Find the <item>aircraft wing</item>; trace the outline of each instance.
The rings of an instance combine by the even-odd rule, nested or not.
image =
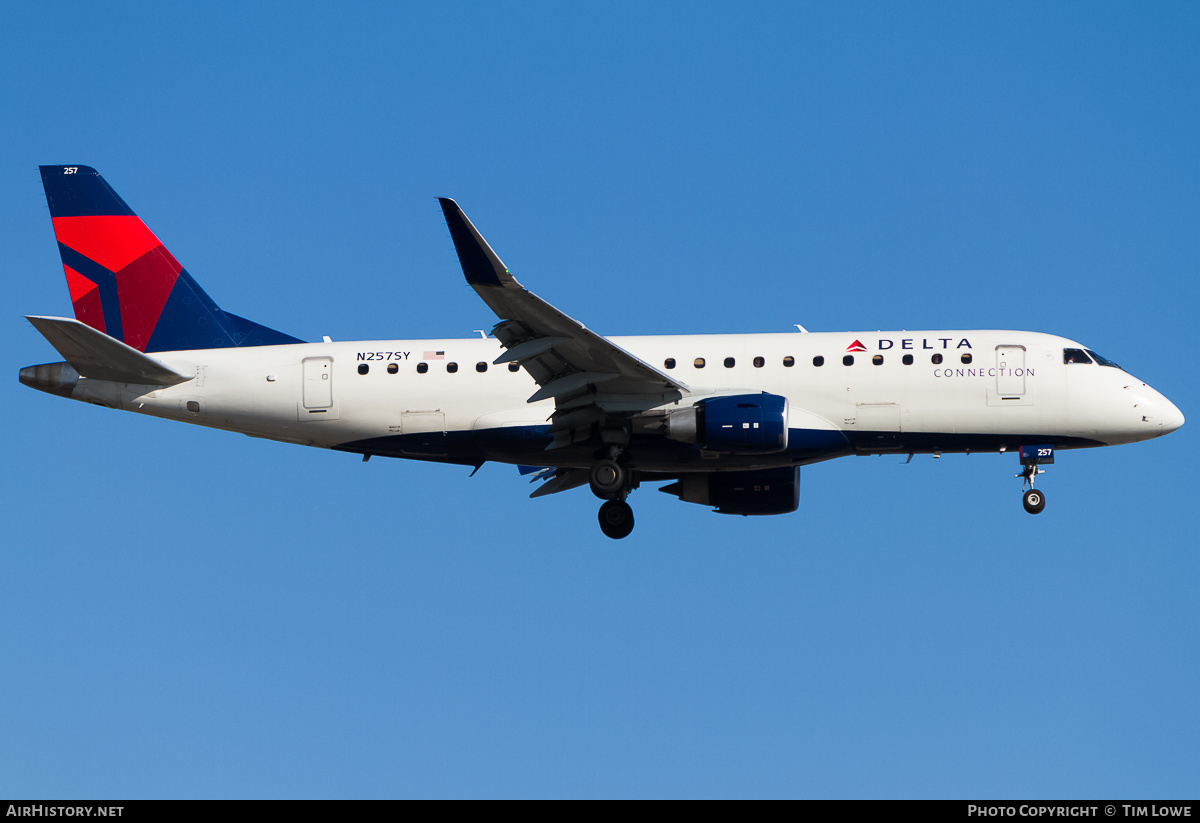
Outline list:
[[[556,434],[553,448],[571,443],[571,431],[614,417],[635,413],[677,400],[690,391],[688,386],[676,380],[574,320],[521,286],[459,207],[450,198],[439,198],[466,280],[501,320],[491,331],[507,351],[493,363],[520,363],[540,387],[527,401],[534,402],[553,397],[556,405],[551,429]]]

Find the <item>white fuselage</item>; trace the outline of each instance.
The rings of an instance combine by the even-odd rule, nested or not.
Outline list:
[[[787,453],[755,459],[752,465],[790,465],[851,453],[1007,450],[1043,440],[1063,448],[1120,444],[1149,439],[1179,428],[1184,417],[1166,397],[1117,367],[1064,362],[1064,350],[1084,348],[1072,340],[1031,331],[922,331],[617,337],[612,342],[692,389],[673,408],[716,395],[766,392],[787,397],[789,431],[841,433],[846,447],[800,457]],[[72,398],[270,439],[364,453],[468,463],[485,460],[543,465],[587,465],[588,460],[570,449],[545,452],[543,444],[503,437],[508,429],[536,434],[554,411],[554,401],[525,402],[539,388],[525,371],[491,364],[504,351],[495,339],[336,342],[156,353],[154,357],[194,379],[172,387],[151,387],[78,378]],[[680,472],[744,467],[748,461],[711,461],[685,465],[648,454],[638,459],[644,470]],[[454,435],[445,449],[432,441]]]

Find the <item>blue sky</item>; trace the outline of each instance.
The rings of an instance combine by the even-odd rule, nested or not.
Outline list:
[[[1189,797],[1198,794],[1200,576],[1191,472],[1198,457],[1195,422],[1159,442],[1062,454],[1043,480],[1049,507],[1035,519],[1021,511],[1016,460],[995,455],[849,458],[804,469],[800,511],[777,518],[722,517],[644,487],[633,496],[638,529],[620,544],[600,536],[587,489],[531,501],[514,468],[488,464],[481,472],[303,449],[68,402],[18,385],[17,369],[57,357],[22,315],[71,313],[36,165],[71,162],[96,166],[222,307],[306,339],[468,337],[495,319],[464,282],[435,197],[454,196],[524,284],[601,334],[967,328],[1027,328],[1077,338],[1156,387],[1195,419],[1200,398],[1189,356],[1198,285],[1200,12],[1194,4],[510,4],[404,4],[6,4],[0,12],[0,210],[10,296],[1,331],[10,379],[1,384],[10,439],[1,486],[9,537],[0,559],[0,797],[732,796],[861,797]]]

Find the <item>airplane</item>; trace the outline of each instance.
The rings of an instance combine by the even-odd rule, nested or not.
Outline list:
[[[39,167],[76,318],[28,316],[64,361],[21,368],[19,381],[35,389],[80,401],[285,442],[359,454],[481,467],[486,461],[514,464],[537,485],[532,498],[587,485],[602,502],[598,516],[602,533],[616,540],[630,535],[635,521],[626,497],[643,482],[665,482],[659,490],[726,515],[772,515],[798,509],[801,467],[852,454],[1017,453],[1025,510],[1035,515],[1045,508],[1045,496],[1033,483],[1061,450],[1132,443],[1166,435],[1184,424],[1184,415],[1166,397],[1083,344],[1059,336],[1025,331],[973,330],[695,335],[603,337],[523,288],[453,199],[438,198],[465,278],[499,320],[487,338],[310,343],[220,309],[95,169],[80,164]]]

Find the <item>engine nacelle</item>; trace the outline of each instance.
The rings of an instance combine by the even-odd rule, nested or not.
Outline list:
[[[685,474],[675,483],[662,487],[660,491],[676,495],[683,501],[712,506],[718,513],[746,515],[767,515],[791,513],[797,509],[800,483],[799,468],[785,467],[746,472],[720,472]]]
[[[788,446],[787,401],[786,397],[765,393],[719,397],[702,400],[692,406],[672,411],[666,422],[667,439],[696,444],[709,451],[734,454],[766,454],[784,451]]]

